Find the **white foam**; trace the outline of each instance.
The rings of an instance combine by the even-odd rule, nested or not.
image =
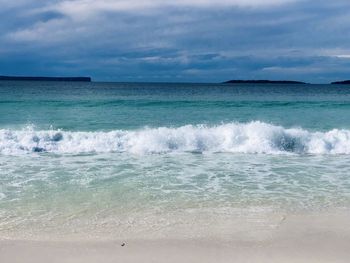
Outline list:
[[[130,131],[117,130],[108,132],[74,132],[55,130],[37,131],[32,128],[21,130],[14,130],[4,129],[0,130],[0,154],[11,155],[39,152],[46,152],[64,154],[86,153],[125,152],[139,154],[179,152],[217,152],[250,153],[283,154],[287,153],[306,154],[350,154],[350,130],[340,130],[336,129],[326,132],[311,132],[300,128],[288,129],[257,121],[249,123],[231,123],[214,126],[199,125],[199,126],[188,125],[177,128],[145,128],[140,130]]]

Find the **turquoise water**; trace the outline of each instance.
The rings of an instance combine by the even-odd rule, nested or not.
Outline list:
[[[153,127],[176,127],[189,124],[203,124],[216,125],[225,122],[247,122],[256,120],[286,127],[301,127],[311,130],[320,131],[336,128],[350,129],[350,88],[345,86],[311,85],[248,85],[180,84],[127,84],[105,83],[60,83],[0,82],[1,113],[0,124],[2,128],[20,129],[27,125],[34,125],[39,129],[61,129],[73,131],[106,131],[118,129],[139,129],[146,126]]]
[[[226,214],[233,209],[265,209],[271,211],[300,211],[350,207],[350,86],[312,85],[235,85],[191,84],[91,83],[21,82],[0,82],[0,231],[20,231],[37,226],[49,229],[60,224],[66,226],[78,224],[76,220],[92,227],[103,223],[106,218],[117,225],[135,220],[141,224],[145,218],[161,218],[172,213],[189,213],[194,210],[226,209]]]

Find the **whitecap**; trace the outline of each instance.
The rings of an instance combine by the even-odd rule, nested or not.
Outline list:
[[[286,128],[262,122],[256,121],[248,123],[228,123],[215,126],[199,125],[187,125],[176,128],[161,127],[157,128],[147,128],[129,131],[125,130],[116,130],[108,132],[76,132],[56,130],[41,130],[37,131],[33,129],[15,130],[4,129],[0,130],[0,153],[6,155],[12,155],[39,152],[45,152],[61,154],[96,153],[114,152],[140,154],[183,152],[197,152],[201,153],[214,152],[237,153],[284,154],[350,154],[350,130],[343,130],[335,129],[324,132],[313,132],[300,128]]]

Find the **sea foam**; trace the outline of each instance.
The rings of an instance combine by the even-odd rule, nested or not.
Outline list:
[[[75,132],[56,130],[39,131],[31,128],[20,130],[0,129],[0,154],[7,155],[13,155],[40,152],[45,152],[61,154],[124,152],[136,154],[166,153],[177,152],[194,152],[203,153],[210,152],[245,153],[284,154],[288,153],[301,154],[350,154],[350,130],[343,130],[335,129],[325,132],[312,132],[299,128],[286,128],[257,121],[248,123],[229,123],[215,126],[197,125],[188,125],[176,128],[161,127],[157,128],[146,128],[131,131],[121,130],[116,130],[108,132]]]

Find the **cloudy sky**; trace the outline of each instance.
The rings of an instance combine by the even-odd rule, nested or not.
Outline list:
[[[163,81],[218,82],[230,79],[290,79],[321,83],[342,79],[350,79],[350,0],[344,0],[203,0],[15,0],[0,0],[0,75],[33,75],[56,76],[87,75],[98,81]]]

